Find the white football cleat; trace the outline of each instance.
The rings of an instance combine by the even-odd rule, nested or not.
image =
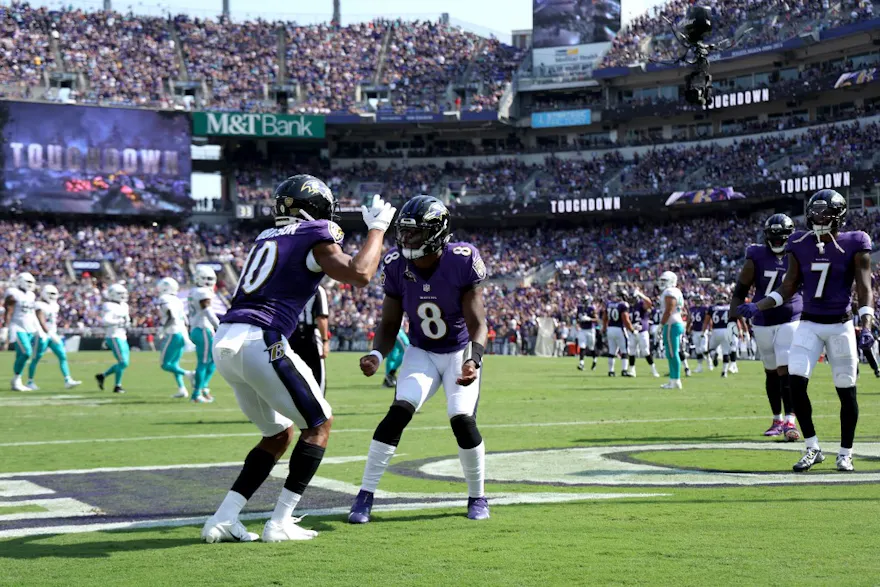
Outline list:
[[[171,396],[171,398],[176,399],[185,398],[189,398],[190,396],[189,392],[185,389],[181,389],[176,393]]]
[[[202,541],[209,543],[232,542],[255,542],[260,537],[255,533],[248,532],[244,525],[239,520],[225,521],[219,521],[215,516],[208,519],[203,527],[201,534]]]
[[[39,391],[40,389],[38,385],[32,380],[29,380],[26,385],[27,389],[31,391]]]
[[[838,471],[844,471],[849,472],[854,471],[853,461],[851,455],[838,455],[836,461],[836,466]]]
[[[281,523],[274,522],[270,519],[265,526],[261,538],[263,542],[281,542],[286,541],[309,540],[314,538],[319,534],[315,531],[305,529],[297,525],[303,518],[290,518]]]
[[[694,372],[696,374],[704,373],[703,372],[703,367],[702,365],[698,365],[698,366]]]
[[[74,388],[82,384],[82,382],[77,380],[71,379],[70,379],[65,382],[65,389],[69,389]]]
[[[20,379],[16,378],[11,381],[11,387],[12,391],[23,392],[32,391],[28,387],[24,385]]]
[[[677,381],[669,381],[668,383],[661,385],[662,390],[663,389],[682,389],[682,384],[680,380],[675,380]]]

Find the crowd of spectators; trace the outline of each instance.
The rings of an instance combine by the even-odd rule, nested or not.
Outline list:
[[[31,9],[25,5],[5,6],[0,23],[0,83],[30,86],[38,86],[44,83],[43,74],[54,66],[54,59],[50,47],[47,25],[47,8]]]

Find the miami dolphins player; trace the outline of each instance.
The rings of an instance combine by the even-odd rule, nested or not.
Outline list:
[[[209,384],[215,370],[212,353],[214,333],[219,325],[219,320],[211,306],[214,296],[214,290],[217,280],[216,274],[213,269],[204,265],[198,265],[194,281],[197,287],[191,289],[188,296],[190,337],[196,347],[197,365],[193,381],[193,388],[191,401],[198,403],[209,403],[213,401],[209,388]]]
[[[193,373],[184,369],[179,365],[186,342],[187,325],[184,305],[178,296],[179,286],[177,281],[169,276],[158,280],[156,287],[159,296],[157,300],[160,316],[160,326],[162,330],[163,337],[160,347],[161,369],[173,374],[178,390],[171,398],[186,398],[190,396],[183,379]]]
[[[381,322],[377,329],[371,353],[360,358],[360,369],[368,378],[377,372],[384,357],[391,353],[405,312],[411,323],[412,345],[406,351],[392,405],[376,429],[369,447],[361,488],[350,511],[348,521],[353,524],[369,523],[377,487],[413,415],[443,386],[450,425],[458,446],[458,452],[467,486],[468,503],[467,518],[474,520],[489,519],[489,507],[484,491],[485,469],[485,446],[475,420],[480,390],[480,369],[488,332],[480,284],[486,278],[486,267],[476,248],[464,242],[450,243],[449,211],[441,201],[431,196],[418,196],[409,200],[401,209],[396,222],[396,246],[385,255],[380,279],[385,291]]]
[[[38,339],[35,344],[35,352],[29,367],[29,378],[27,386],[32,390],[39,390],[38,386],[34,383],[34,379],[37,367],[42,357],[49,348],[58,359],[61,372],[64,378],[65,388],[70,389],[82,384],[81,381],[74,380],[71,376],[64,346],[57,332],[57,317],[60,309],[57,301],[59,297],[59,291],[54,285],[48,284],[41,289],[41,300],[36,301],[36,316],[41,328]]]
[[[16,354],[13,368],[14,376],[11,382],[11,390],[22,392],[31,390],[22,382],[22,374],[33,353],[34,338],[38,336],[39,328],[35,313],[36,307],[36,281],[33,275],[27,272],[22,272],[16,276],[15,286],[8,289],[5,296],[5,315],[3,327],[0,331],[0,342],[11,341],[15,346]]]
[[[670,379],[668,383],[662,385],[662,389],[682,389],[681,378],[682,361],[680,357],[680,345],[685,328],[681,313],[684,306],[684,299],[681,291],[677,286],[677,275],[670,271],[664,271],[657,282],[661,292],[659,306],[664,309],[661,321],[667,357],[669,363]]]
[[[127,339],[127,328],[131,323],[128,301],[128,292],[124,285],[118,283],[110,286],[104,294],[106,299],[102,309],[102,322],[105,328],[106,343],[112,352],[117,363],[95,377],[99,388],[103,390],[106,377],[113,374],[115,378],[114,393],[123,394],[122,381],[124,373],[129,364],[130,351]]]
[[[383,386],[389,388],[394,388],[397,384],[396,374],[403,360],[404,354],[410,343],[405,327],[402,325],[398,332],[394,347],[392,351],[386,359],[385,363],[386,371],[385,378],[383,382]]]

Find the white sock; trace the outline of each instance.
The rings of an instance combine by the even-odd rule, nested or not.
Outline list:
[[[580,359],[579,361],[579,365],[582,366],[584,365],[584,359]]]
[[[840,447],[838,454],[838,456],[852,456],[852,448],[846,448]]]
[[[622,364],[622,369],[624,372],[629,370],[629,362],[628,358],[623,358],[622,360],[621,358]]]
[[[463,473],[467,483],[468,489],[468,496],[472,498],[484,497],[485,463],[485,446],[483,441],[478,446],[471,449],[465,449],[459,448],[459,455]]]
[[[226,521],[237,520],[241,511],[248,501],[243,495],[233,491],[229,491],[217,511],[215,516],[222,521]]]
[[[805,438],[805,442],[806,448],[811,449],[820,449],[819,444],[817,436],[813,436],[808,438]]]
[[[22,382],[21,375],[15,375],[13,381],[17,383],[21,383]]]
[[[795,423],[796,417],[794,414],[787,414],[784,419],[786,423],[789,423],[793,425]]]
[[[396,450],[396,446],[391,445],[374,440],[372,440],[370,444],[369,450],[362,481],[361,489],[373,493],[375,492],[379,482]]]
[[[784,415],[780,413],[781,414],[778,414],[774,415],[774,421],[783,421],[784,419]]]
[[[728,373],[728,371],[730,363],[723,363],[723,373]]]
[[[281,493],[271,517],[271,522],[281,523],[290,518],[295,508],[301,499],[301,495],[295,493],[283,487]]]
[[[613,357],[609,357],[608,361],[609,365],[609,372],[613,372],[615,369],[615,358]]]

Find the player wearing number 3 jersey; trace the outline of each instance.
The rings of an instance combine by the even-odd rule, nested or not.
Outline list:
[[[257,426],[264,437],[246,457],[243,469],[215,515],[206,522],[201,537],[207,542],[256,540],[239,521],[239,513],[293,441],[293,424],[302,431],[291,455],[289,472],[275,509],[262,534],[263,541],[309,540],[318,534],[298,526],[292,512],[323,459],[333,415],[309,366],[291,350],[288,339],[296,328],[299,315],[325,274],[340,282],[363,287],[373,278],[380,260],[384,234],[393,218],[395,209],[375,195],[370,208],[362,207],[363,217],[369,231],[362,249],[352,258],[339,247],[344,235],[333,220],[338,203],[330,190],[320,179],[302,174],[282,182],[274,192],[275,227],[261,232],[246,261],[228,313],[224,316],[214,338],[213,357],[218,371],[228,381],[244,414]]]
[[[780,287],[758,303],[743,304],[737,309],[746,319],[780,306],[803,288],[803,311],[800,325],[795,333],[789,359],[792,404],[806,442],[806,454],[793,467],[795,471],[805,471],[824,460],[812,421],[812,407],[807,393],[808,381],[824,349],[830,365],[833,380],[841,405],[840,411],[841,441],[836,465],[840,471],[853,471],[852,449],[858,414],[856,391],[858,352],[851,310],[851,294],[854,281],[860,308],[858,312],[862,327],[857,345],[869,349],[875,343],[871,331],[874,312],[871,284],[871,238],[863,231],[839,232],[847,212],[847,199],[835,191],[826,189],[811,196],[806,209],[806,220],[811,231],[793,234],[787,244],[788,267]]]
[[[416,411],[443,386],[447,401],[447,413],[459,447],[459,454],[468,488],[468,518],[483,519],[490,517],[484,493],[485,448],[476,424],[476,415],[479,396],[481,360],[488,333],[481,292],[477,286],[486,276],[486,268],[477,250],[468,243],[449,243],[449,212],[438,199],[419,195],[404,205],[396,222],[396,248],[386,254],[380,279],[385,291],[381,323],[377,331],[371,354],[361,358],[360,366],[366,377],[375,374],[383,358],[392,351],[404,312],[408,316],[410,345],[405,352],[398,376],[395,398],[387,414],[375,431],[369,450],[361,488],[349,515],[350,523],[369,523],[374,493],[400,441],[402,433]]]

